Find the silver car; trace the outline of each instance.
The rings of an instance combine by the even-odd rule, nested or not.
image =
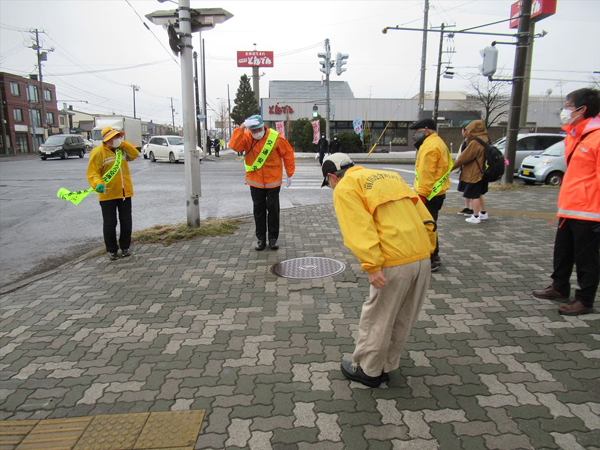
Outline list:
[[[528,134],[518,134],[516,154],[514,168],[514,175],[517,175],[520,167],[525,158],[531,155],[541,154],[546,149],[552,145],[563,140],[565,135],[550,133],[530,133]],[[506,137],[504,137],[492,143],[505,155]]]
[[[563,177],[566,170],[564,142],[562,141],[547,148],[542,154],[538,155],[530,156],[524,159],[518,173],[518,177],[524,180],[526,184],[543,183],[554,186],[560,186],[562,182]]]
[[[153,136],[149,141],[142,149],[142,153],[145,159],[147,156],[153,163],[160,159],[170,161],[171,163],[175,163],[185,160],[184,151],[184,137],[176,136],[168,135],[170,136]],[[197,149],[200,153],[200,160],[201,162],[204,156],[201,148],[197,146]]]

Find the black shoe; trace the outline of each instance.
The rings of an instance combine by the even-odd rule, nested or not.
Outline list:
[[[385,372],[382,372],[381,377],[380,375],[381,382],[389,382],[390,378],[389,374]]]
[[[255,245],[255,250],[260,251],[264,250],[266,247],[266,241],[264,240],[258,240],[256,247]]]
[[[122,257],[128,257],[132,255],[132,252],[128,249],[122,249],[121,256]]]
[[[118,259],[119,257],[117,252],[108,252],[108,254],[109,260],[114,261]]]
[[[269,242],[269,248],[272,250],[277,250],[279,249],[279,245],[277,243],[277,239],[270,239]]]
[[[441,258],[438,254],[437,256],[433,256],[431,259],[432,262],[437,262],[435,263],[441,264]]]
[[[460,215],[470,216],[473,215],[473,210],[468,208],[465,208],[457,213]]]
[[[440,263],[435,261],[431,261],[431,272],[437,272],[439,268],[440,264]]]
[[[378,387],[381,383],[381,376],[375,377],[371,377],[365,374],[360,365],[354,365],[351,361],[343,360],[341,364],[341,370],[345,377],[350,380],[358,382],[366,386],[371,387]]]

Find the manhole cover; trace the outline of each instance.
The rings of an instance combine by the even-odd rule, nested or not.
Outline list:
[[[339,261],[330,258],[310,257],[306,257],[287,260],[279,263],[272,267],[272,273],[280,277],[296,279],[308,279],[319,278],[336,275],[345,269],[345,265]]]

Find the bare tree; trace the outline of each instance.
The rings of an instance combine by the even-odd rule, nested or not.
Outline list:
[[[600,89],[600,75],[595,74],[598,72],[594,72],[590,77],[591,84],[590,87],[596,89]]]
[[[464,109],[471,111],[476,110],[482,112],[482,118],[488,127],[500,121],[503,117],[507,115],[510,102],[511,83],[507,81],[490,81],[486,78],[480,75],[474,75],[469,79],[467,97],[465,104]]]
[[[221,138],[225,139],[225,135],[229,138],[227,130],[228,130],[228,119],[229,117],[227,104],[225,100],[221,100],[217,106],[215,127],[221,130]]]

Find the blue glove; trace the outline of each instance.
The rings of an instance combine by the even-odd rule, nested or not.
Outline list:
[[[104,185],[101,183],[100,183],[95,187],[95,191],[98,193],[104,193],[105,189]]]

